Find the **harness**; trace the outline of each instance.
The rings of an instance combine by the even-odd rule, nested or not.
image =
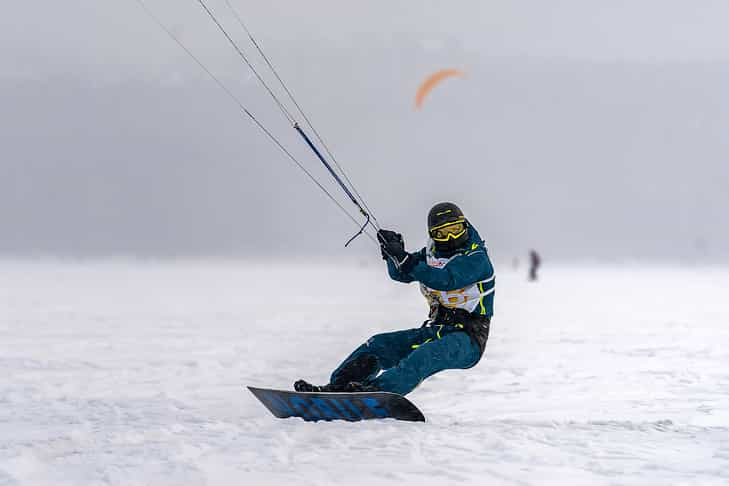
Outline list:
[[[438,306],[431,315],[431,319],[425,322],[422,326],[438,326],[437,338],[439,338],[443,327],[450,326],[467,333],[479,348],[482,355],[489,335],[490,325],[490,317],[484,315],[474,314],[461,309],[453,309],[442,306]]]

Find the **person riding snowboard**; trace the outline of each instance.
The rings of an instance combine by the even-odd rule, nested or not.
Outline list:
[[[494,270],[483,241],[474,227],[455,204],[446,202],[437,204],[428,213],[428,228],[430,239],[428,246],[415,253],[406,252],[402,235],[388,230],[380,230],[377,234],[390,277],[402,283],[417,282],[430,307],[429,318],[421,327],[375,335],[351,353],[332,374],[329,384],[317,386],[300,379],[294,383],[294,390],[302,392],[344,392],[385,391],[404,395],[410,392],[429,376],[447,369],[466,369],[475,366],[482,357],[488,337],[493,308],[495,281]]]

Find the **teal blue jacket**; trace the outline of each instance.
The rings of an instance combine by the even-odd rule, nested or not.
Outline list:
[[[491,280],[483,284],[482,292],[486,293],[495,287],[494,270],[485,243],[480,237],[476,229],[469,226],[469,240],[464,251],[458,253],[442,268],[430,267],[426,261],[426,247],[413,254],[418,261],[409,273],[402,273],[390,259],[386,260],[389,274],[392,279],[401,282],[408,283],[416,281],[436,290],[449,291],[458,290],[481,281]],[[493,307],[494,291],[482,298],[486,316],[493,316]],[[482,314],[481,309],[477,308],[474,313]],[[436,252],[435,257],[443,257]]]

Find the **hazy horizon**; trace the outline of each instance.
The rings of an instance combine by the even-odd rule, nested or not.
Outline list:
[[[460,204],[498,259],[507,260],[534,247],[550,259],[627,259],[729,261],[729,229],[721,222],[729,205],[729,93],[729,35],[725,28],[729,3],[644,2],[469,2],[446,8],[436,3],[379,2],[345,5],[329,2],[252,5],[233,1],[383,227],[402,231],[411,249],[425,242],[425,214],[433,203],[448,199]],[[342,245],[357,230],[323,194],[252,125],[217,87],[131,0],[105,6],[82,0],[62,4],[15,4],[0,22],[0,53],[7,62],[0,69],[0,256],[169,256],[324,255],[380,258],[376,246],[363,237],[347,250]],[[148,4],[278,138],[334,191],[327,176],[197,4],[148,0]],[[464,70],[466,79],[449,80],[433,92],[422,111],[413,110],[414,91],[425,76],[445,66]],[[221,0],[209,3],[255,62],[255,53]],[[345,208],[356,214],[339,192],[335,192]]]

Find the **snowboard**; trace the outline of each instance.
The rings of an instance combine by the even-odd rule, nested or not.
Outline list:
[[[302,392],[257,388],[248,386],[248,388],[258,400],[262,402],[274,416],[280,418],[299,417],[306,421],[327,421],[338,420],[355,421],[390,418],[399,420],[424,422],[425,418],[420,410],[406,398],[395,393],[383,392],[336,393],[326,392]]]

